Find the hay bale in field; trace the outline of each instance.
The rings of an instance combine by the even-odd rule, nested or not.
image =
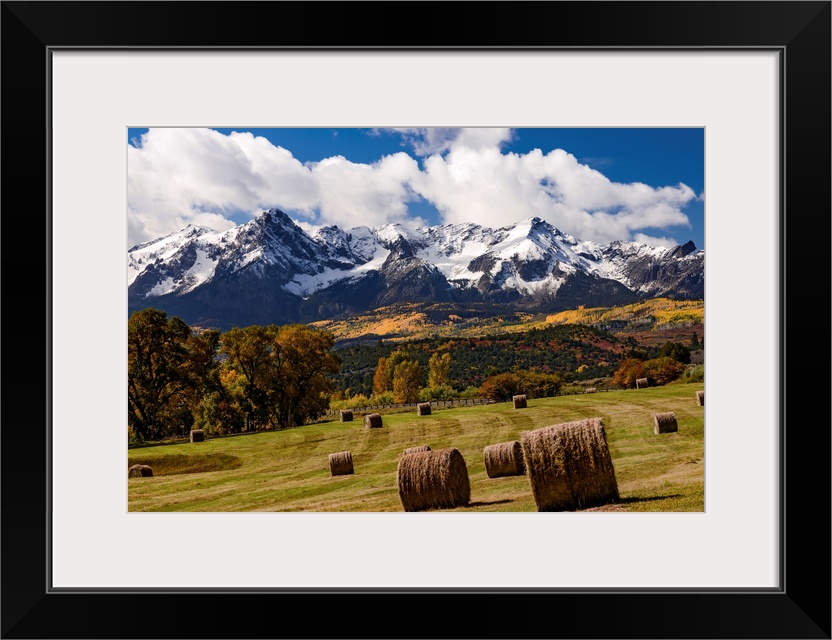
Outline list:
[[[354,470],[352,456],[350,451],[343,451],[341,452],[333,453],[328,456],[330,470],[332,476],[345,475],[349,475],[354,473]]]
[[[340,410],[340,422],[344,422],[353,421],[353,412],[350,410]]]
[[[646,378],[639,378],[637,379],[636,380],[636,388],[638,389],[640,388],[644,388],[648,387],[648,379]]]
[[[372,413],[374,414],[369,414],[364,417],[364,425],[365,429],[376,428],[382,428],[382,416],[377,413]]]
[[[667,412],[663,413],[658,413],[653,415],[654,421],[654,433],[656,434],[676,432],[678,431],[678,425],[674,412]]]
[[[427,451],[431,451],[430,445],[424,445],[422,446],[412,447],[404,450],[402,455],[407,455],[420,452]]]
[[[128,468],[128,478],[133,477],[153,477],[153,472],[151,466],[139,464],[135,464]]]
[[[593,387],[591,388],[586,388],[585,390],[585,394],[590,394],[595,393],[597,392],[597,388]]]
[[[700,406],[704,407],[704,390],[701,390],[696,392],[697,404],[697,406]]]
[[[523,475],[525,472],[525,466],[522,447],[520,441],[512,441],[486,446],[483,451],[483,455],[486,471],[489,478]]]
[[[417,403],[417,415],[421,416],[424,415],[431,415],[431,406],[429,402],[424,403]]]
[[[402,456],[399,462],[396,477],[399,496],[405,511],[409,512],[433,509],[454,508],[468,504],[470,500],[470,487],[467,466],[459,450],[454,447],[439,450],[418,452]]]
[[[204,430],[199,429],[197,430],[190,430],[190,443],[200,442],[204,442]]]
[[[527,396],[524,394],[520,395],[514,395],[512,401],[513,399],[513,405],[515,409],[527,408]]]
[[[619,493],[602,419],[597,417],[553,425],[522,433],[521,438],[525,463],[534,499],[539,511],[568,511],[593,507],[619,500]]]

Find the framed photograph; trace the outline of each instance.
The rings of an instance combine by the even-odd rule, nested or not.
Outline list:
[[[805,354],[829,354],[827,330],[816,331],[794,307],[812,294],[828,307],[830,251],[830,2],[486,3],[462,20],[445,14],[452,5],[402,3],[421,17],[394,37],[375,28],[379,5],[334,3],[147,3],[4,2],[2,28],[4,104],[5,428],[2,433],[3,637],[437,637],[436,622],[412,619],[413,604],[500,606],[506,615],[470,615],[440,633],[463,637],[830,638],[829,429],[817,429],[816,404],[797,397],[829,382],[828,366],[814,368]],[[493,229],[503,222],[494,198],[518,207],[507,163],[547,158],[552,149],[534,137],[557,130],[606,132],[607,143],[622,131],[700,132],[704,162],[701,184],[642,184],[635,167],[606,182],[657,198],[649,220],[630,224],[624,239],[671,243],[659,233],[691,201],[701,206],[690,231],[702,236],[709,400],[702,433],[704,494],[697,508],[533,514],[478,507],[468,512],[396,512],[300,507],[297,512],[183,506],[196,485],[176,484],[143,513],[124,476],[128,315],[135,300],[125,286],[124,252],[176,230],[163,227],[166,180],[176,173],[186,224],[242,226],[268,199],[252,179],[252,164],[310,154],[282,185],[301,243],[339,221],[338,206],[310,193],[357,201],[368,229],[396,219],[372,219],[372,197],[393,201],[406,180],[425,228],[456,221]],[[467,193],[440,177],[450,163],[499,163],[490,183]],[[180,167],[220,147],[240,159],[210,166],[216,179],[184,184]],[[410,622],[401,635],[353,610],[362,595]],[[276,614],[305,603],[357,624],[353,630]],[[177,279],[148,278],[148,255],[128,254],[131,281],[158,293]],[[379,170],[368,184],[354,174],[306,175],[311,164]],[[332,142],[354,134],[399,147],[374,154]],[[572,176],[602,175],[605,159],[584,151]],[[602,208],[583,209],[552,184],[546,194],[578,219]],[[292,279],[300,296],[327,291],[330,282],[318,275]],[[259,487],[241,484],[215,499],[253,501]],[[659,141],[627,139],[633,166]],[[477,219],[455,219],[456,197],[477,205]],[[458,139],[470,134],[490,140],[466,144],[464,161],[453,156]],[[308,137],[295,143],[267,137],[277,129]],[[537,176],[541,185],[568,177],[548,169]],[[628,201],[619,193],[605,205],[624,212]],[[520,218],[547,224],[545,207]],[[807,494],[826,515],[805,511]],[[222,198],[232,187],[253,196]],[[679,491],[670,476],[663,479],[670,495]],[[570,615],[540,616],[536,606]],[[153,269],[171,269],[154,253]],[[330,138],[309,144],[313,130]],[[228,204],[221,216],[207,202]],[[527,136],[528,148],[506,146]],[[434,267],[447,280],[453,267]]]

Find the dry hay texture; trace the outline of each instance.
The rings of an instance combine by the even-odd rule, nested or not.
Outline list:
[[[704,407],[704,390],[701,390],[696,392],[697,401],[697,405],[700,406]]]
[[[204,430],[190,430],[190,443],[200,442],[204,442]]]
[[[602,419],[598,417],[553,425],[522,433],[521,438],[525,461],[533,495],[538,511],[569,511],[589,508],[619,501],[619,493]]]
[[[648,379],[646,378],[640,378],[636,379],[636,387],[637,389],[641,388],[645,387],[644,388],[648,387]]]
[[[527,395],[514,395],[513,398],[513,405],[515,409],[527,408]]]
[[[665,413],[660,413],[654,414],[654,434],[677,432],[678,430],[678,425],[674,412],[667,412]]]
[[[467,466],[459,450],[455,448],[447,448],[438,450],[418,452],[402,456],[399,462],[396,478],[399,496],[405,511],[412,512],[433,509],[449,509],[467,505],[470,500],[470,486]]]
[[[519,440],[486,446],[483,451],[483,455],[486,471],[489,478],[495,478],[507,476],[516,476],[525,474],[525,463],[524,463],[522,446]]]
[[[425,403],[421,403],[417,404],[417,415],[421,416],[424,415],[431,415],[431,406],[429,402]]]
[[[350,451],[343,451],[341,452],[333,453],[328,456],[330,470],[332,476],[345,475],[349,475],[354,473],[353,461],[352,456]]]
[[[430,445],[423,445],[421,446],[407,448],[404,450],[402,455],[407,455],[420,452],[427,451],[431,451]]]
[[[593,387],[594,388],[586,388],[585,393],[588,394],[596,393],[597,391],[597,389]]]
[[[377,413],[372,413],[374,414],[369,414],[364,417],[364,426],[366,429],[375,428],[382,428],[382,416]]]
[[[353,412],[350,410],[340,410],[340,422],[346,422],[353,421]]]
[[[153,472],[151,467],[147,465],[140,464],[136,464],[129,467],[128,472],[128,478],[133,477],[153,477]]]

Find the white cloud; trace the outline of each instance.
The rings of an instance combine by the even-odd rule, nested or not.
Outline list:
[[[637,233],[633,235],[633,241],[656,247],[664,247],[671,248],[680,244],[673,239],[665,237],[654,237],[641,233]]]
[[[320,219],[327,224],[335,224],[343,228],[359,225],[375,226],[393,222],[404,222],[408,220],[407,202],[415,200],[416,196],[409,187],[410,182],[419,175],[418,162],[403,152],[384,157],[374,164],[362,164],[352,162],[342,156],[331,157],[310,165],[312,174],[319,189]]]
[[[400,134],[406,143],[410,145],[418,156],[423,156],[443,153],[453,148],[464,148],[475,149],[498,148],[504,143],[510,141],[513,137],[512,129],[505,128],[448,128],[434,127],[432,128],[400,128],[378,129],[374,132],[388,132]]]
[[[290,151],[249,133],[233,133],[227,136],[209,129],[161,128],[150,130],[142,136],[141,147],[128,145],[128,245],[132,245],[176,231],[190,223],[208,226],[221,230],[235,226],[232,218],[243,219],[270,207],[278,207],[313,224],[336,224],[349,227],[359,224],[379,224],[407,220],[406,202],[416,197],[406,185],[419,171],[416,161],[403,152],[385,157],[372,165],[352,163],[341,157],[329,158],[307,166],[295,158]]]
[[[643,237],[652,243],[673,242],[667,238],[651,238],[642,231],[691,226],[682,209],[698,196],[686,185],[654,187],[639,183],[616,183],[559,148],[545,154],[538,148],[523,154],[502,152],[502,146],[514,137],[511,128],[377,130],[381,133],[396,132],[423,157],[421,169],[418,161],[404,151],[383,157],[372,164],[356,163],[340,155],[304,164],[288,150],[248,133],[221,134],[209,129],[152,129],[142,136],[141,147],[128,146],[128,240],[130,245],[174,232],[190,223],[225,229],[271,207],[279,207],[311,228],[334,223],[343,228],[399,222],[411,226],[427,223],[408,214],[408,204],[422,198],[434,205],[445,223],[471,222],[498,228],[536,215],[578,238],[602,242]]]
[[[685,185],[657,188],[638,183],[625,184],[612,182],[600,172],[578,162],[574,156],[558,148],[544,155],[538,148],[525,154],[503,153],[495,146],[480,148],[453,145],[445,156],[436,154],[424,159],[424,172],[412,183],[415,190],[438,208],[445,222],[454,223],[472,220],[487,226],[498,227],[532,216],[539,216],[561,229],[582,239],[604,241],[629,238],[637,230],[649,227],[690,226],[689,220],[680,208],[695,198],[694,192]]]

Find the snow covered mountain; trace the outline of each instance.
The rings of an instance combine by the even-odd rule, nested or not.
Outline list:
[[[491,302],[550,312],[580,305],[609,306],[651,297],[704,298],[704,254],[690,242],[673,248],[659,248],[632,242],[598,243],[578,240],[536,217],[495,230],[470,223],[410,229],[398,224],[343,230],[335,226],[325,227],[310,236],[281,211],[273,208],[247,223],[223,232],[192,226],[165,237],[135,246],[128,251],[128,295],[130,311],[152,306],[180,316],[188,323],[225,328],[236,325],[309,321],[354,313],[398,302]]]

